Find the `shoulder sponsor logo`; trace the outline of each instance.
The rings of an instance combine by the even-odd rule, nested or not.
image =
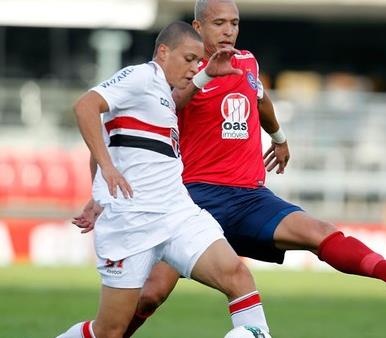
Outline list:
[[[171,132],[170,136],[173,150],[177,158],[181,157],[180,156],[179,139],[179,134],[177,129],[171,128]]]
[[[209,88],[205,89],[207,88],[203,88],[200,90],[204,93],[206,93],[214,90],[218,88],[220,86],[216,86],[214,87]]]
[[[165,106],[165,107],[169,108],[171,107],[170,102],[166,99],[161,97],[160,100],[161,105]]]
[[[118,83],[124,79],[130,74],[134,71],[134,68],[125,68],[117,75],[113,78],[101,84],[102,87],[105,88],[110,87],[108,86],[114,85]]]
[[[247,59],[254,58],[254,55],[250,53],[245,53],[247,54],[236,54],[233,56],[237,59]]]
[[[247,120],[250,114],[250,103],[247,97],[240,93],[231,93],[224,97],[221,106],[221,110],[224,121],[222,124],[222,139],[246,139],[249,137]]]
[[[256,91],[258,87],[256,79],[252,72],[248,72],[247,75],[247,79],[249,84],[252,89]]]

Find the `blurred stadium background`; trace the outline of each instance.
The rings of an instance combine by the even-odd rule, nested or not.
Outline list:
[[[124,65],[144,62],[151,58],[154,40],[161,27],[173,20],[192,21],[194,0],[0,0],[0,267],[0,279],[6,280],[3,291],[17,280],[35,274],[47,276],[41,272],[56,266],[76,265],[81,267],[74,275],[83,270],[82,266],[93,264],[94,255],[91,235],[82,236],[70,223],[71,217],[79,212],[90,195],[90,176],[88,170],[88,153],[77,130],[71,106],[80,94]],[[289,139],[292,157],[285,175],[268,174],[267,185],[282,197],[299,204],[312,214],[335,222],[386,256],[386,0],[238,0],[241,17],[240,34],[237,47],[252,51],[259,60],[263,82],[273,99],[278,117]],[[286,269],[329,270],[307,253],[291,252],[286,259]],[[0,338],[43,337],[44,333],[3,335],[1,329],[13,327],[11,322],[2,326],[0,321]],[[281,338],[323,337],[316,334],[290,335],[284,329]],[[250,262],[257,270],[276,267],[262,263]],[[374,332],[367,335],[347,335],[347,338],[364,337],[385,337]],[[32,263],[37,269],[14,267],[16,263]],[[383,309],[386,316],[386,301],[383,297]],[[281,272],[272,278],[283,279]],[[270,138],[264,138],[267,147]],[[91,277],[97,282],[96,274]]]

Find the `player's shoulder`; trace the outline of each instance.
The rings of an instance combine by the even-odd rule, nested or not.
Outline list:
[[[127,78],[133,77],[136,78],[141,78],[153,76],[155,72],[153,66],[152,68],[151,63],[141,63],[143,64],[131,65],[126,67],[121,69],[121,70],[116,73],[116,76],[119,76]]]
[[[253,53],[247,50],[241,50],[239,54],[235,54],[234,57],[233,62],[235,63],[234,66],[243,69],[243,68],[254,69],[255,67],[259,68],[258,63]]]
[[[107,80],[99,84],[99,87],[106,88],[104,89],[111,88],[124,84],[131,81],[133,78],[140,76],[141,70],[140,72],[139,68],[141,65],[133,66],[127,66],[119,70],[112,76]]]
[[[256,60],[256,59],[253,53],[247,50],[240,50],[240,53],[234,55],[234,58],[238,60]]]
[[[152,82],[157,82],[161,81],[165,79],[164,71],[162,69],[160,65],[153,61],[152,61],[136,66],[136,67],[134,71],[136,73],[135,77],[140,78],[141,81],[143,86],[147,86],[145,85]]]
[[[148,77],[152,77],[156,75],[155,66],[151,63],[153,62],[147,62],[149,63],[144,63],[127,67],[127,71],[131,72],[133,75],[133,77],[140,77],[144,78]]]

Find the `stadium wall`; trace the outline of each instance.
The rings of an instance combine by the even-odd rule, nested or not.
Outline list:
[[[81,235],[79,229],[72,225],[70,220],[60,219],[26,219],[11,218],[0,220],[0,265],[7,265],[15,263],[30,263],[49,266],[93,264],[94,260],[93,235],[89,234]],[[374,250],[386,256],[386,226],[381,224],[345,224],[338,225],[346,234],[355,236],[361,239]],[[299,251],[291,251],[286,254],[284,268],[296,270],[308,269],[313,270],[328,270],[332,268],[320,261],[313,255],[307,252]],[[270,269],[278,268],[278,265],[246,260],[251,267],[259,269]]]

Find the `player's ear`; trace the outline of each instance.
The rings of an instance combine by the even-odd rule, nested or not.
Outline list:
[[[196,32],[200,34],[201,32],[201,22],[197,20],[193,20],[192,25],[192,26],[196,31]]]
[[[168,58],[170,51],[169,47],[164,44],[160,44],[158,48],[157,53],[158,58],[162,61],[164,61]]]

